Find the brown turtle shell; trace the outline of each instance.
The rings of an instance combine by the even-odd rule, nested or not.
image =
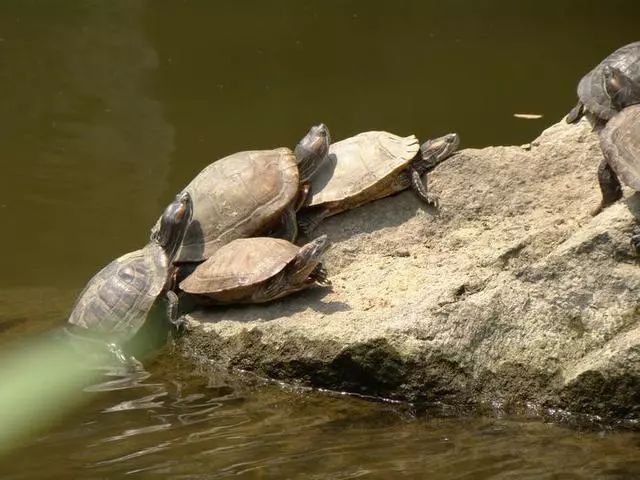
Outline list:
[[[299,174],[295,156],[289,148],[279,148],[273,150],[251,151],[239,152],[223,158],[204,168],[184,189],[191,194],[194,206],[193,220],[187,230],[184,240],[176,258],[175,262],[191,262],[205,260],[215,253],[219,248],[233,240],[259,234],[277,223],[284,211],[294,200],[299,190]]]
[[[602,150],[608,163],[623,183],[640,192],[640,105],[634,105],[624,109],[610,120],[600,134],[600,141]]]
[[[301,248],[283,239],[267,237],[253,237],[255,238],[237,239],[221,247],[206,261],[197,267],[192,274],[180,283],[180,288],[187,293],[211,295],[218,294],[233,296],[234,291],[245,291],[278,274],[295,258]]]
[[[124,255],[113,261],[97,273],[88,283],[77,299],[68,322],[74,325],[123,340],[133,337],[145,321],[150,310],[165,286],[168,273],[168,261],[165,251],[157,244],[151,241],[146,247]]]
[[[355,207],[362,203],[394,193],[393,184],[398,174],[405,169],[418,152],[420,147],[418,139],[414,135],[402,137],[383,131],[372,131],[359,134],[330,145],[329,160],[316,174],[311,181],[311,198],[307,205],[311,207],[324,205],[329,206],[334,210],[344,210]]]

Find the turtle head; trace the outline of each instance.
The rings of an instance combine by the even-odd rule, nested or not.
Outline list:
[[[175,257],[181,245],[188,227],[191,221],[193,213],[193,203],[189,192],[180,192],[175,199],[165,210],[161,217],[159,227],[152,233],[151,240],[156,242],[164,249],[168,256],[171,263]]]
[[[453,154],[458,148],[460,144],[460,138],[458,134],[454,133],[450,133],[441,137],[429,140],[420,146],[422,161],[426,167],[427,171],[433,168],[441,162],[445,160]]]
[[[632,79],[621,70],[610,65],[603,66],[604,88],[611,102],[613,109],[620,110],[630,105],[640,102],[640,84]]]
[[[308,262],[313,261],[318,262],[320,258],[325,252],[329,248],[330,243],[326,234],[324,234],[301,247],[298,254],[298,258],[303,259]]]
[[[304,288],[315,283],[326,284],[330,284],[326,278],[326,273],[320,262],[322,256],[330,245],[327,235],[322,235],[301,247],[295,259],[289,267],[289,275],[287,280],[294,289],[297,286]]]
[[[302,182],[308,181],[320,167],[326,159],[328,155],[330,142],[331,141],[328,127],[322,123],[312,127],[306,135],[298,144],[295,149],[295,155],[297,160],[301,183]]]
[[[287,265],[282,275],[277,275],[269,280],[265,285],[262,297],[271,300],[308,288],[316,284],[325,285],[327,286],[331,284],[327,279],[327,273],[320,262],[320,258],[329,246],[328,237],[324,235],[300,247],[295,256]]]

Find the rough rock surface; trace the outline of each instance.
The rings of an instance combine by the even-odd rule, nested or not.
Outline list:
[[[576,126],[560,123],[544,131],[531,145],[464,150],[430,173],[430,188],[440,196],[440,211],[425,208],[410,191],[331,218],[318,229],[334,242],[325,259],[334,288],[318,288],[268,305],[197,311],[188,316],[190,331],[181,344],[186,352],[231,368],[249,370],[271,378],[320,387],[414,401],[436,401],[450,404],[492,402],[508,405],[530,403],[607,416],[634,418],[640,414],[640,268],[630,249],[629,239],[634,223],[634,195],[593,217],[589,213],[600,202],[595,170],[602,156],[596,138],[585,121]]]

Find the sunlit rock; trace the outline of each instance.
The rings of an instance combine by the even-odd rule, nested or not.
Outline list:
[[[431,173],[430,189],[440,195],[440,211],[425,208],[410,191],[334,217],[322,224],[317,234],[327,233],[334,244],[326,256],[333,289],[317,289],[267,305],[199,311],[189,316],[191,331],[182,341],[185,351],[228,367],[250,370],[264,376],[321,387],[401,399],[455,403],[494,402],[521,405],[527,403],[611,416],[634,416],[640,401],[640,268],[630,250],[629,236],[634,224],[632,201],[621,201],[594,218],[589,213],[600,202],[595,170],[602,156],[596,138],[585,121],[573,127],[562,122],[546,130],[525,149],[517,146],[464,150]]]

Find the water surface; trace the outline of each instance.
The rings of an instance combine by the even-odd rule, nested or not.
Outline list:
[[[77,410],[0,466],[3,479],[114,478],[122,477],[196,479],[253,478],[348,479],[354,478],[513,479],[632,479],[640,477],[640,437],[633,432],[581,431],[543,422],[538,417],[450,416],[441,408],[436,414],[419,414],[407,405],[377,403],[346,396],[270,385],[243,376],[236,378],[209,372],[204,377],[193,364],[163,355],[149,365],[150,373],[142,373],[119,385],[96,384],[93,391],[111,387],[112,391],[96,393],[85,407]]]
[[[172,195],[209,162],[239,150],[294,145],[312,123],[327,122],[335,140],[372,128],[425,139],[456,130],[466,146],[527,143],[543,128],[559,120],[574,104],[577,79],[610,51],[637,38],[640,2],[616,0],[606,2],[469,0],[311,2],[287,0],[233,2],[114,0],[69,1],[5,0],[0,5],[0,138],[2,145],[0,185],[0,271],[0,345],[6,345],[63,323],[77,293],[93,273],[112,259],[145,243],[151,226]],[[638,436],[632,433],[580,432],[529,418],[416,418],[408,408],[273,387],[239,387],[226,378],[216,380],[190,374],[192,365],[177,364],[165,351],[147,366],[152,375],[139,386],[96,395],[79,410],[73,411],[22,449],[0,461],[1,478],[111,478],[128,473],[142,477],[203,478],[400,478],[432,478],[639,478]],[[513,113],[537,113],[544,117],[533,122],[514,118]]]

